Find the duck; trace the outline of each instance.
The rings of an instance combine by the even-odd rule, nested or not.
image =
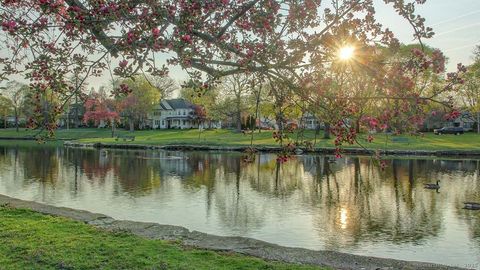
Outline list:
[[[440,187],[439,182],[441,181],[437,180],[436,183],[437,184],[429,183],[425,184],[424,187],[424,188],[429,189],[434,189],[438,190]]]
[[[480,203],[474,202],[464,202],[464,206],[463,209],[474,210],[480,210]]]

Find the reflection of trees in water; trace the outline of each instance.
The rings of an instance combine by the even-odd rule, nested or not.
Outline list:
[[[475,172],[475,166],[468,162],[456,167],[462,169],[446,174],[427,170],[431,163],[433,168],[440,165],[434,161],[408,160],[391,160],[387,169],[384,173],[368,159],[353,159],[353,166],[349,165],[344,166],[336,175],[340,184],[338,199],[329,209],[322,209],[315,218],[316,225],[322,234],[331,236],[329,249],[343,244],[360,242],[365,239],[375,241],[406,242],[419,242],[428,237],[438,235],[443,226],[442,221],[448,205],[446,197],[463,198],[465,193],[469,188],[459,181],[451,181],[450,176],[455,175],[461,176],[470,175]],[[433,191],[423,189],[423,183],[433,182],[441,178],[443,184],[438,194]],[[328,196],[328,190],[333,187],[324,181],[322,189],[323,193],[323,204],[328,205],[333,203],[328,199],[335,199],[335,196]],[[478,191],[478,186],[473,189]],[[340,166],[336,164],[332,166]]]
[[[18,158],[22,159],[23,170],[25,179],[31,179],[39,182],[48,183],[54,185],[58,178],[59,168],[59,158],[57,154],[58,149],[52,148],[41,148],[34,151],[21,151]]]
[[[287,198],[292,195],[293,192],[304,189],[302,179],[305,175],[304,164],[295,159],[282,164],[277,162],[275,155],[259,155],[257,158],[257,162],[251,163],[246,163],[241,169],[245,179],[249,182],[250,187],[257,192],[265,196],[271,197],[272,196],[280,198]]]
[[[213,210],[223,225],[241,234],[253,229],[261,227],[263,223],[265,210],[263,205],[255,203],[259,198],[249,198],[248,181],[244,178],[250,175],[245,172],[245,167],[241,160],[241,156],[237,154],[216,154],[192,153],[189,157],[188,162],[193,169],[192,175],[185,177],[185,187],[189,189],[200,189],[204,188],[206,190],[207,216]]]
[[[147,152],[143,151],[136,151],[132,152],[125,152],[116,154],[111,158],[114,165],[112,173],[116,177],[118,186],[115,186],[115,192],[126,192],[137,196],[148,192],[160,186],[160,175],[158,171],[158,166],[155,166],[155,160],[151,159]]]
[[[473,211],[460,208],[463,207],[463,202],[480,202],[480,160],[475,161],[471,161],[470,167],[475,168],[475,169],[471,177],[462,178],[462,186],[465,186],[464,191],[464,197],[458,196],[454,198],[456,198],[455,203],[459,206],[456,210],[456,215],[462,219],[467,225],[471,236],[473,238],[480,244],[480,211]]]
[[[73,169],[74,178],[74,182],[78,182],[79,175],[84,175],[89,181],[93,182],[93,181],[97,182],[104,183],[108,173],[112,168],[113,166],[111,162],[108,158],[108,156],[104,156],[101,152],[95,149],[66,148],[65,148],[63,151],[64,164],[66,168]],[[76,183],[75,187],[77,187],[78,183]]]
[[[225,227],[231,228],[239,234],[244,234],[249,231],[257,229],[263,226],[266,208],[264,204],[258,203],[261,197],[251,191],[248,178],[251,176],[248,169],[249,165],[245,165],[240,158],[236,157],[228,162],[228,166],[219,166],[221,168],[216,176],[215,181],[216,191],[214,195],[215,210],[220,220]]]
[[[411,242],[416,243],[440,234],[449,204],[454,202],[457,216],[466,221],[473,236],[480,240],[480,213],[460,209],[464,200],[480,201],[480,161],[416,160],[401,159],[389,160],[386,171],[381,171],[370,158],[345,158],[331,164],[325,156],[302,156],[283,164],[277,163],[274,155],[260,154],[254,163],[242,163],[240,153],[223,153],[109,150],[104,154],[95,149],[53,148],[20,148],[0,146],[0,168],[11,168],[24,185],[31,179],[42,184],[59,185],[58,178],[67,183],[72,193],[81,190],[81,178],[99,187],[109,180],[113,185],[113,195],[126,192],[135,197],[146,196],[153,191],[170,192],[192,192],[205,191],[205,201],[209,213],[214,212],[223,225],[243,233],[263,227],[266,214],[282,217],[289,214],[280,205],[295,205],[303,208],[305,212],[312,213],[314,226],[326,241],[326,248],[333,249],[342,246],[368,241]],[[423,184],[432,182],[441,179],[440,193],[423,189]],[[181,185],[164,184],[170,180]]]

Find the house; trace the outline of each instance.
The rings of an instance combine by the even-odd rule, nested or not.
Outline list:
[[[153,111],[149,116],[149,121],[153,129],[181,129],[198,128],[198,121],[197,117],[195,113],[195,105],[191,103],[184,99],[178,98],[176,99],[167,99],[163,100],[157,105],[155,107]]]
[[[308,112],[303,115],[303,116],[299,121],[304,129],[314,130],[318,129],[322,127],[321,122],[312,114]]]
[[[8,117],[3,117],[3,120],[1,124],[3,124],[2,127],[3,128],[6,123],[7,128],[8,127],[15,127],[16,123],[15,125],[16,121],[15,116],[6,116]],[[26,124],[27,119],[24,117],[20,117],[19,116],[18,121],[20,127],[24,127]]]
[[[452,120],[445,120],[444,115],[442,114],[432,114],[427,117],[421,127],[421,131],[432,131],[439,128],[446,127],[463,127],[465,131],[471,131],[474,129],[476,122],[475,117],[471,113],[463,111],[465,112],[461,112],[460,116]]]

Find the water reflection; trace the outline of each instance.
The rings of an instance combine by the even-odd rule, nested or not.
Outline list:
[[[480,262],[480,213],[461,209],[463,201],[480,201],[480,160],[389,159],[387,170],[381,171],[369,157],[348,157],[331,164],[326,156],[301,156],[284,164],[278,164],[273,155],[259,155],[253,164],[242,163],[240,153],[228,153],[108,150],[80,149],[23,144],[0,145],[0,193],[16,197],[103,213],[119,218],[181,225],[191,229],[222,235],[242,235],[290,246],[344,251],[358,254],[442,263],[460,266]],[[441,187],[438,193],[433,190],[425,190],[422,185],[440,180]]]

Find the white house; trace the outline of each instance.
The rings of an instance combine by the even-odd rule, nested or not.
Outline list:
[[[303,115],[303,118],[300,118],[300,122],[303,126],[304,129],[317,130],[315,129],[319,128],[323,127],[322,123],[312,114],[308,112]]]
[[[156,105],[153,111],[149,116],[151,125],[152,123],[152,128],[157,129],[182,129],[197,128],[198,124],[196,120],[195,111],[195,106],[191,103],[184,99],[167,99],[162,101],[157,105]]]

